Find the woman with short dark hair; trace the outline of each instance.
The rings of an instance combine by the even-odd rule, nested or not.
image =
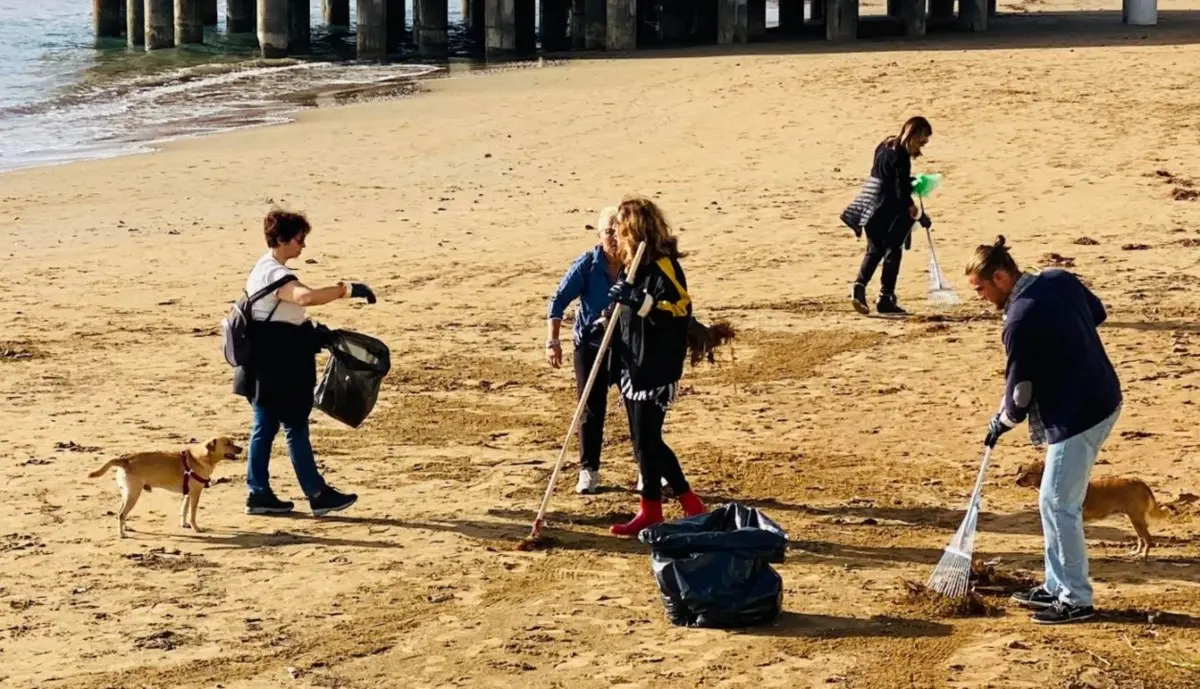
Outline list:
[[[248,334],[253,344],[253,358],[246,366],[235,369],[234,392],[245,397],[252,405],[254,418],[247,455],[247,485],[249,490],[245,510],[249,515],[292,512],[294,503],[277,498],[269,485],[269,466],[272,444],[281,425],[284,429],[293,468],[315,516],[350,507],[358,496],[342,493],[326,483],[315,463],[309,435],[309,421],[316,382],[316,354],[325,344],[321,331],[307,318],[306,308],[349,297],[363,298],[374,304],[375,294],[363,283],[345,282],[314,289],[303,284],[286,264],[301,255],[312,227],[302,214],[277,209],[269,212],[264,219],[264,234],[268,248],[251,270],[244,287],[248,295],[271,287],[275,288],[252,305]]]

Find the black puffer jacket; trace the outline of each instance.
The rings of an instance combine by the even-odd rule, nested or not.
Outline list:
[[[628,372],[633,390],[651,390],[677,381],[682,377],[687,350],[687,332],[692,313],[692,303],[688,293],[685,274],[677,259],[669,257],[661,257],[651,262],[646,262],[636,275],[635,288],[639,293],[644,291],[649,297],[642,309],[622,308],[618,325],[620,339],[616,342],[617,366]]]
[[[248,333],[252,341],[254,357],[248,366],[235,368],[232,390],[255,405],[265,408],[285,423],[299,423],[308,417],[312,409],[316,382],[316,353],[329,345],[329,330],[323,326],[315,326],[310,320],[301,325],[279,322],[254,321],[250,323]]]

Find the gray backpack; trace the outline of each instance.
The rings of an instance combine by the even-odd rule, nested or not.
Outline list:
[[[223,340],[222,346],[225,359],[230,366],[235,367],[246,366],[252,358],[251,339],[248,334],[249,324],[252,320],[252,306],[260,299],[272,293],[287,283],[299,279],[294,275],[288,275],[270,284],[252,295],[243,294],[232,306],[226,317],[221,321]],[[278,306],[278,302],[266,319],[270,320]]]

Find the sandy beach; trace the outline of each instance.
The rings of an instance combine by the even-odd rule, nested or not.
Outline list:
[[[1037,38],[1006,49],[990,37],[929,38],[919,51],[898,40],[836,50],[821,44],[670,52],[432,81],[419,97],[311,112],[296,123],[179,142],[158,153],[0,174],[0,241],[6,296],[0,304],[0,486],[0,686],[17,688],[196,687],[808,687],[1185,688],[1200,684],[1200,549],[1196,509],[1151,526],[1158,542],[1145,563],[1129,557],[1135,534],[1122,516],[1086,526],[1100,620],[1044,629],[999,595],[993,617],[942,617],[906,599],[902,579],[924,581],[960,522],[1004,378],[999,316],[972,296],[961,269],[975,246],[1004,233],[1023,267],[1064,264],[1083,276],[1110,309],[1102,337],[1124,385],[1125,409],[1093,475],[1142,477],[1163,503],[1199,490],[1200,337],[1195,318],[1200,269],[1200,56],[1195,25],[1120,31],[1111,41]],[[630,192],[655,197],[679,229],[697,318],[729,321],[738,331],[735,364],[689,368],[666,431],[698,493],[713,505],[734,500],[759,507],[789,531],[783,618],[773,626],[735,632],[674,628],[666,621],[644,545],[608,536],[607,525],[633,512],[635,475],[623,413],[610,412],[602,481],[613,490],[588,498],[573,495],[575,442],[549,514],[554,549],[520,553],[575,405],[569,370],[552,371],[542,360],[546,300],[571,259],[592,244],[596,212]],[[314,450],[331,483],[361,498],[337,518],[244,516],[244,464],[226,463],[199,505],[200,535],[178,528],[178,495],[145,494],[130,519],[131,539],[117,540],[115,482],[86,474],[117,455],[226,434],[245,441],[251,417],[220,354],[219,322],[263,247],[260,218],[273,202],[307,213],[315,228],[297,268],[309,285],[362,279],[380,296],[372,307],[348,301],[309,310],[314,320],[378,336],[392,347],[393,366],[373,415],[356,431],[314,411]],[[846,298],[864,246],[836,219],[868,173],[873,145],[913,113],[929,116],[936,134],[916,168],[946,175],[930,204],[939,259],[965,304],[944,310],[926,303],[928,251],[920,238],[903,261],[899,300],[915,314],[905,321],[857,316]],[[1021,429],[1002,440],[988,478],[976,552],[1007,571],[1040,574],[1042,543],[1035,492],[1014,485],[1015,467],[1038,456]],[[280,436],[273,459],[273,485],[281,497],[302,500]]]

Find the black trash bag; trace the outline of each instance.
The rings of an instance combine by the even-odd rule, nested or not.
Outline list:
[[[358,428],[370,413],[375,405],[382,380],[390,370],[390,350],[382,341],[366,335],[346,330],[331,330],[328,337],[328,347],[331,353],[322,376],[314,392],[314,405],[329,416],[354,428]]]
[[[787,545],[787,535],[781,527],[757,509],[730,503],[703,515],[661,524],[642,530],[638,539],[652,548],[651,562],[669,621],[678,626],[721,628],[751,627],[771,623],[782,613],[783,586],[781,577],[768,563],[783,563]]]

